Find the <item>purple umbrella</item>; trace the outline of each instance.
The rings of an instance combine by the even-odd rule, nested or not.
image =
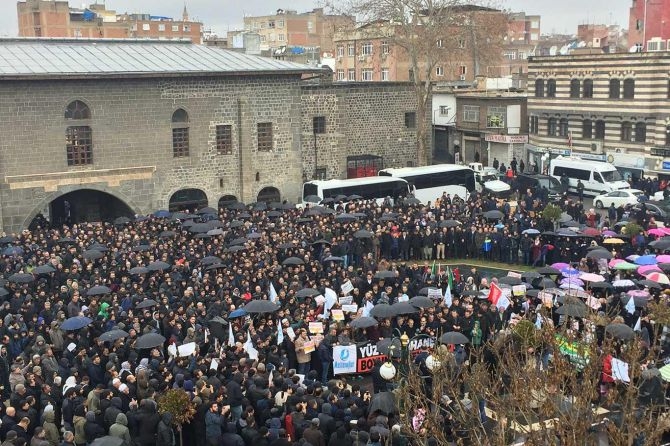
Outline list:
[[[558,262],[560,263],[555,263],[551,265],[554,268],[560,270],[567,268],[570,268],[570,265],[566,263]]]

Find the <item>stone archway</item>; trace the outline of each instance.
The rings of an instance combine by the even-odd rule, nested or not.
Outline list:
[[[206,193],[200,189],[192,188],[188,188],[186,189],[181,189],[173,193],[169,200],[169,211],[171,212],[187,210],[193,211],[208,206],[208,199]]]
[[[221,209],[233,203],[238,201],[237,197],[233,195],[224,195],[219,198],[218,203],[218,208]]]
[[[51,223],[55,225],[69,224],[85,222],[110,222],[119,217],[134,217],[134,212],[129,205],[119,198],[110,193],[92,189],[79,189],[61,195],[51,200],[49,204],[49,212]]]
[[[281,194],[279,190],[274,187],[265,187],[260,190],[257,196],[257,202],[281,202]]]

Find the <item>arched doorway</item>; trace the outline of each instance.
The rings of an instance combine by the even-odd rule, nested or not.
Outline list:
[[[172,212],[187,210],[193,211],[208,206],[208,200],[205,192],[199,189],[183,189],[176,192],[170,197],[169,204],[169,211]]]
[[[54,199],[49,205],[49,211],[52,224],[57,225],[85,222],[109,222],[118,217],[133,217],[134,212],[125,202],[111,194],[97,190],[87,189],[82,189],[67,193]]]
[[[221,209],[226,207],[229,205],[238,201],[236,196],[232,195],[224,195],[219,198],[218,203],[218,208]]]
[[[281,196],[280,192],[277,188],[273,187],[265,187],[259,192],[257,198],[257,202],[261,203],[262,202],[277,202],[281,201]]]

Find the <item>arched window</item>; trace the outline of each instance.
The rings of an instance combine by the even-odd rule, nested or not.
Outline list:
[[[605,121],[603,120],[597,120],[595,123],[595,139],[601,139],[601,140],[605,138]]]
[[[626,99],[633,99],[635,95],[635,80],[632,78],[628,78],[624,80],[623,85],[623,98]]]
[[[637,122],[635,126],[635,142],[642,143],[646,142],[646,123],[642,122]]]
[[[536,79],[535,84],[535,97],[544,97],[544,80],[542,79]]]
[[[591,139],[593,136],[593,122],[589,119],[585,119],[582,124],[582,138],[585,139]]]
[[[75,100],[67,105],[64,114],[64,118],[68,124],[75,124],[69,121],[79,121],[74,125],[68,125],[65,130],[66,142],[66,156],[68,166],[88,165],[93,163],[92,152],[92,130],[89,124],[91,117],[90,109],[83,101]]]
[[[569,123],[567,118],[561,118],[559,122],[559,136],[566,137],[568,136],[569,130]]]
[[[625,121],[621,123],[621,132],[620,137],[621,141],[626,142],[630,142],[632,139],[632,126],[631,122]]]
[[[670,125],[668,126],[666,126],[665,135],[665,145],[670,147]]]
[[[175,111],[172,116],[172,132],[173,154],[174,157],[189,157],[189,125],[188,127],[189,120],[188,113],[184,110],[180,108]]]
[[[556,83],[555,79],[551,79],[547,80],[547,97],[556,97]]]
[[[592,98],[593,96],[593,80],[591,79],[585,79],[583,82],[583,98]]]
[[[549,118],[547,124],[547,135],[550,136],[556,136],[557,132],[557,119],[555,118]]]
[[[609,98],[612,99],[619,99],[620,97],[620,80],[618,79],[611,79],[609,82]]]
[[[580,96],[580,83],[579,79],[572,79],[570,83],[570,97],[573,98],[579,98]]]

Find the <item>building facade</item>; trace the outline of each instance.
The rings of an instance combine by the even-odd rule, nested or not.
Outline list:
[[[569,150],[593,159],[607,159],[610,154],[627,154],[639,156],[645,159],[645,169],[661,171],[664,159],[670,156],[670,83],[668,75],[670,71],[670,52],[646,53],[630,53],[533,57],[529,63],[529,84],[528,105],[530,144],[535,147],[563,151]]]
[[[510,14],[504,43],[500,69],[491,68],[488,73],[483,73],[490,77],[515,76],[521,76],[525,78],[528,66],[527,61],[530,56],[534,55],[536,48],[539,43],[541,32],[541,15],[528,15],[523,12],[518,12]]]
[[[17,2],[17,11],[20,37],[71,38],[83,38],[92,39],[109,38],[113,39],[136,38],[170,40],[188,40],[194,43],[201,43],[202,23],[190,20],[185,6],[180,19],[146,14],[118,14],[113,10],[107,10],[104,4],[93,4],[83,8],[71,8],[66,0],[25,0]]]
[[[395,123],[400,123],[413,104],[409,85],[389,85],[382,89],[333,90],[308,84],[302,77],[319,71],[306,66],[188,43],[90,41],[9,41],[0,41],[0,93],[2,126],[0,130],[0,224],[5,231],[24,229],[39,212],[58,223],[69,214],[74,221],[99,221],[125,214],[145,214],[160,209],[212,206],[231,200],[254,201],[299,200],[303,179],[311,178],[315,166],[326,166],[330,177],[343,176],[344,162],[350,150],[388,157],[410,157],[407,147],[416,147],[416,134],[409,130],[388,131],[387,124],[396,115]],[[314,150],[314,138],[309,131],[316,116],[325,118],[325,131],[316,135],[318,154]],[[372,147],[372,142],[390,135],[394,141]],[[361,110],[356,117],[346,116],[350,110]],[[38,61],[30,60],[37,54],[49,54]],[[25,64],[15,65],[17,53]]]
[[[640,50],[653,51],[664,51],[670,48],[668,42],[670,39],[670,0],[632,0],[629,14],[628,41],[628,46],[637,46]]]

